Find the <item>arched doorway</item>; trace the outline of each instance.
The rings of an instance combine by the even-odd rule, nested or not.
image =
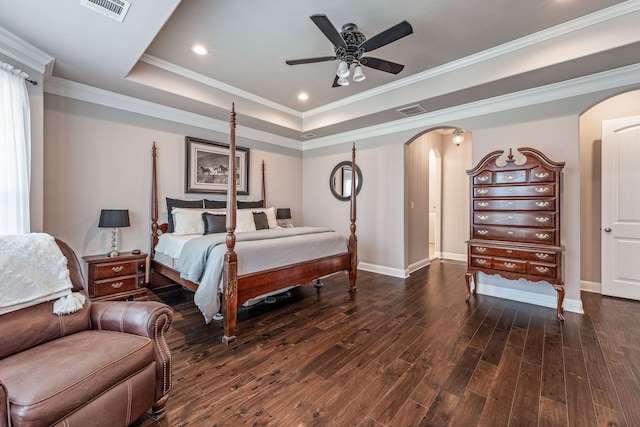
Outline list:
[[[456,128],[447,126],[427,130],[419,134],[405,144],[405,224],[406,260],[407,272],[410,273],[428,265],[434,259],[444,258],[463,259],[465,254],[451,254],[444,250],[446,235],[443,231],[446,218],[447,203],[444,199],[444,177],[447,176],[451,183],[452,177],[446,174],[457,174],[454,180],[461,178],[462,182],[456,182],[456,186],[461,184],[466,185],[467,180],[465,170],[468,165],[460,163],[460,159],[468,157],[462,154],[470,151],[471,138],[469,132],[464,132],[464,147],[452,142]],[[452,217],[451,226],[456,232],[460,231],[460,222],[452,219],[461,214],[465,219],[467,210],[461,209],[459,205],[468,203],[468,194],[464,191],[455,191],[447,197]]]

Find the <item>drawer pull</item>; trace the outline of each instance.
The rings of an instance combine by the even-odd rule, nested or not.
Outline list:
[[[489,190],[487,189],[479,189],[478,192],[478,194],[485,194],[489,192]]]
[[[540,172],[542,173],[535,173],[535,177],[540,178],[545,178],[549,176],[549,173],[545,172]]]
[[[549,234],[545,233],[536,233],[535,236],[540,239],[547,239],[549,236]]]
[[[116,289],[117,289],[123,286],[124,283],[122,282],[115,282],[111,284],[111,287],[115,288]]]
[[[477,178],[477,180],[483,182],[488,180],[490,178],[486,176],[481,176]]]
[[[536,257],[540,259],[547,259],[551,256],[549,254],[543,253],[535,253]]]
[[[512,269],[516,267],[516,264],[508,262],[505,262],[504,265],[507,269],[508,268]]]
[[[536,202],[535,205],[539,207],[545,207],[549,206],[549,202],[547,201],[543,201],[545,202]]]
[[[505,178],[508,180],[512,180],[516,178],[516,176],[512,175],[507,175]]]
[[[115,266],[111,268],[112,271],[117,273],[122,271],[125,268],[122,266]]]
[[[490,217],[486,215],[480,215],[479,214],[478,219],[482,220],[486,220]]]
[[[506,253],[512,254],[513,252],[514,251],[509,249],[505,251],[508,252]]]
[[[483,259],[478,259],[477,258],[476,263],[479,264],[483,265],[487,263],[487,260]]]
[[[549,187],[536,187],[535,190],[538,193],[544,193],[549,191]]]
[[[543,223],[545,223],[549,221],[549,217],[535,217],[536,221]]]
[[[485,253],[487,250],[487,248],[483,247],[476,247],[476,251],[480,253]]]
[[[489,205],[489,203],[487,202],[479,202],[478,201],[477,206],[481,207],[485,207]]]
[[[507,234],[512,235],[515,233],[512,231],[508,231]]]
[[[478,234],[483,235],[487,235],[489,233],[488,230],[487,230],[481,229],[483,230],[478,230]]]
[[[547,273],[549,270],[549,268],[547,267],[536,266],[535,269],[537,271],[541,273]]]

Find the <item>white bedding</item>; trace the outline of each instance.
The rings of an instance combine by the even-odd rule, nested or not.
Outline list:
[[[293,229],[272,229],[236,234],[237,242],[235,248],[238,258],[238,275],[243,275],[268,269],[346,252],[347,248],[347,238],[331,230],[312,227],[297,227]],[[195,235],[189,236],[171,236],[167,234],[161,236],[156,251],[177,259],[173,267],[180,272],[182,277],[199,284],[194,300],[208,324],[219,309],[218,293],[223,289],[222,275],[223,258],[226,251],[225,239],[226,232],[204,236]],[[193,255],[195,246],[202,255]],[[193,264],[198,264],[195,269]],[[185,250],[189,241],[189,247]]]

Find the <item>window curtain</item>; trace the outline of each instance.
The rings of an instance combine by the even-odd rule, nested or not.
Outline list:
[[[0,62],[0,235],[17,234],[25,234],[30,232],[30,209],[29,205],[31,153],[30,111],[28,94],[25,79],[28,75],[8,64]]]

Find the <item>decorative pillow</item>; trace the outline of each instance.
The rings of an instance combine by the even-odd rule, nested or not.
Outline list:
[[[204,225],[202,217],[203,212],[215,213],[216,209],[200,209],[178,208],[173,208],[172,213],[174,220],[174,235],[179,235],[204,234]]]
[[[271,208],[253,209],[252,210],[253,213],[258,213],[262,212],[266,214],[268,224],[268,228],[277,228],[278,226],[277,220],[276,217],[276,208],[274,207],[269,207]]]
[[[204,227],[204,235],[218,233],[226,232],[226,214],[222,214],[206,212],[201,213],[202,218]]]
[[[269,225],[267,219],[266,213],[262,212],[252,212],[256,229],[257,230],[269,229]]]
[[[239,209],[236,213],[236,232],[256,231],[256,226],[254,221],[253,214],[251,210],[243,209]]]
[[[168,223],[168,232],[173,234],[175,226],[172,214],[173,208],[204,208],[204,200],[182,200],[178,199],[166,198]]]
[[[209,208],[207,209],[216,208],[226,208],[226,200],[212,200],[204,199],[204,208]]]
[[[248,209],[259,208],[263,208],[263,200],[259,200],[261,201],[237,201],[237,205],[238,209]]]

